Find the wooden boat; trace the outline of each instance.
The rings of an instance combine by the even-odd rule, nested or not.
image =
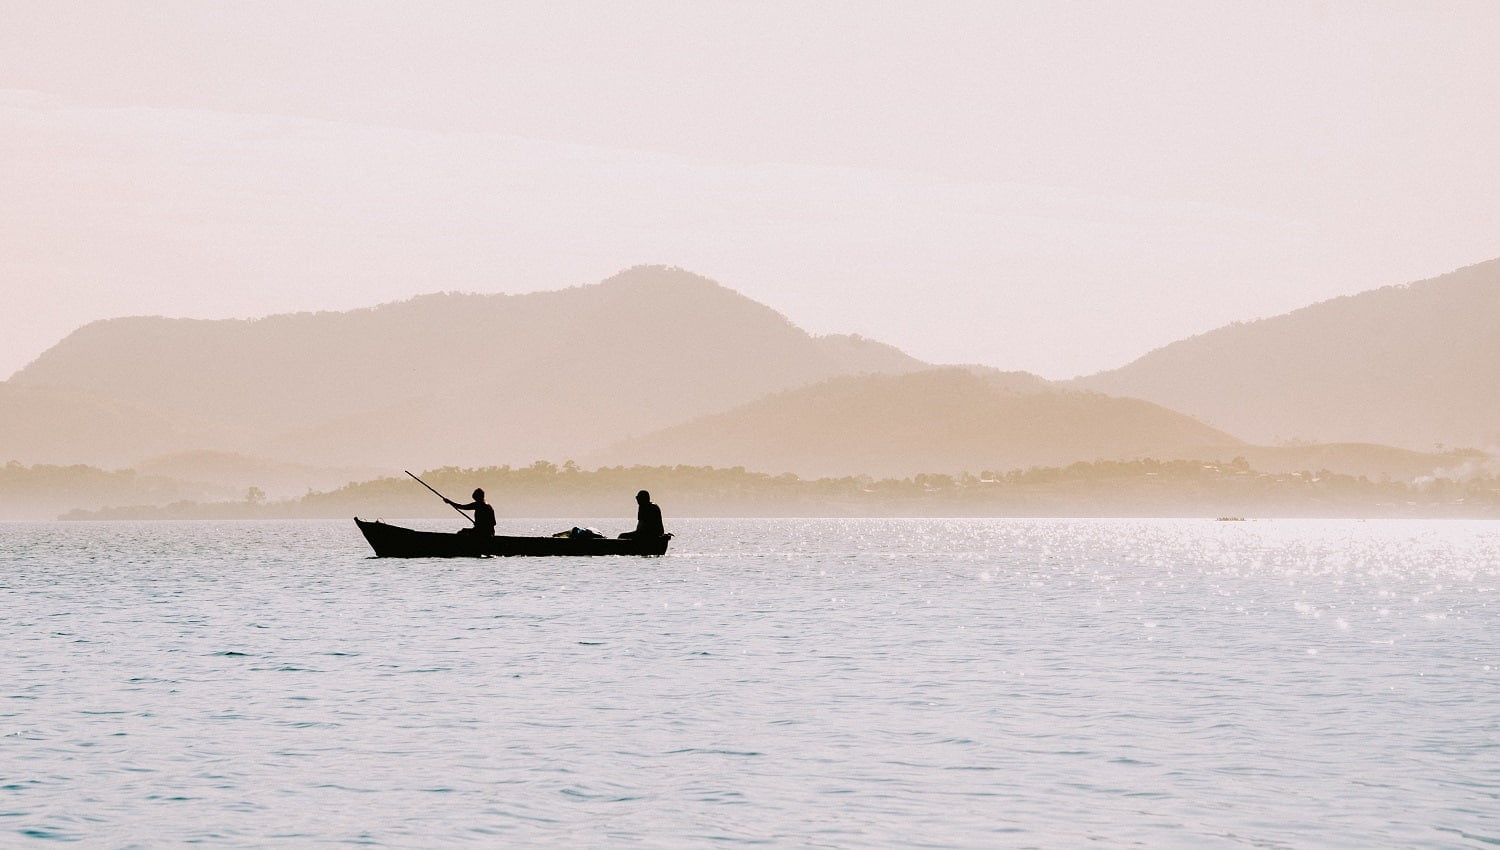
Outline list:
[[[497,536],[486,538],[462,534],[414,530],[377,521],[365,521],[355,517],[356,523],[378,557],[424,558],[437,557],[531,556],[588,556],[611,555],[660,556],[666,552],[671,533],[654,539],[583,538],[575,537],[521,537]]]

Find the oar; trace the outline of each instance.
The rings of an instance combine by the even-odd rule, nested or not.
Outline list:
[[[403,470],[409,476],[425,487],[447,503],[473,524],[475,524],[475,519],[460,509],[449,500],[421,479],[408,471]]]

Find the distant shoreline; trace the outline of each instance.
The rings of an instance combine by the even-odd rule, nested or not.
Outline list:
[[[1217,518],[1500,519],[1500,475],[1379,481],[1322,470],[1285,473],[1258,472],[1247,465],[1143,459],[1042,467],[998,473],[925,474],[906,478],[873,479],[867,476],[811,479],[710,467],[608,467],[589,471],[542,461],[527,467],[444,468],[421,473],[440,492],[462,494],[482,485],[502,517],[633,517],[631,498],[637,489],[651,489],[669,517],[818,517]],[[458,519],[450,509],[405,476],[378,478],[292,499],[271,500],[252,487],[240,500],[173,496],[159,480],[139,481],[127,473],[107,473],[88,467],[10,467],[0,482],[0,517],[23,519],[110,520],[267,519],[386,517]]]

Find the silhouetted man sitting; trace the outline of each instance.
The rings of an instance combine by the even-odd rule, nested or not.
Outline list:
[[[486,502],[483,489],[475,489],[472,494],[474,501],[468,504],[461,505],[449,499],[443,498],[446,503],[461,510],[475,510],[474,527],[459,530],[458,534],[473,534],[482,537],[493,537],[496,521],[493,507]]]
[[[635,497],[638,504],[637,526],[635,530],[626,532],[619,535],[621,539],[641,538],[646,539],[652,539],[659,538],[665,535],[662,515],[659,506],[651,502],[649,493],[645,490],[640,490]]]

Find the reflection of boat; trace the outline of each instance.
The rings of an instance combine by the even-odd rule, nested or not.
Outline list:
[[[658,556],[665,554],[671,534],[656,539],[623,539],[576,537],[515,537],[499,536],[484,538],[463,534],[414,530],[377,521],[364,521],[356,517],[355,521],[378,557],[463,557],[502,556],[582,556],[615,555]]]

